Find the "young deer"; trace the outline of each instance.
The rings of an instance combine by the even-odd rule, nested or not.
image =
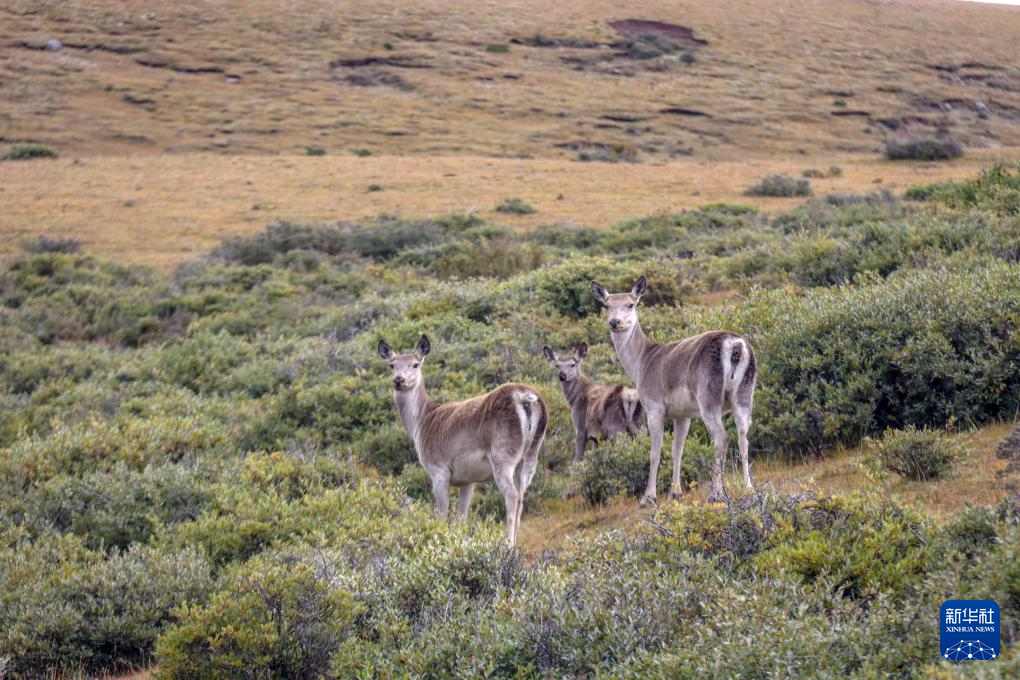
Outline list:
[[[558,357],[549,346],[543,347],[543,354],[556,368],[564,395],[570,407],[575,431],[575,451],[574,462],[580,462],[588,441],[592,441],[597,446],[600,439],[610,439],[623,432],[637,434],[641,427],[642,410],[636,389],[620,384],[595,384],[581,373],[581,362],[587,354],[588,348],[586,342],[578,346],[575,354],[567,357]]]
[[[594,297],[607,308],[612,341],[627,373],[636,383],[641,403],[646,412],[651,441],[649,478],[642,504],[654,503],[656,484],[666,418],[674,419],[672,498],[682,495],[680,473],[684,442],[688,434],[691,418],[699,417],[705,422],[715,447],[712,488],[708,499],[721,500],[725,495],[722,478],[728,442],[722,416],[732,411],[736,426],[745,487],[753,488],[749,472],[747,435],[751,422],[751,413],[757,374],[756,359],[750,343],[739,335],[723,331],[711,331],[677,342],[659,344],[646,338],[638,320],[637,305],[647,289],[646,278],[641,276],[630,292],[610,294],[594,280],[591,285]]]
[[[420,368],[432,345],[424,334],[416,346],[415,354],[397,355],[383,339],[378,342],[378,353],[392,367],[394,399],[401,419],[414,443],[420,462],[430,476],[438,515],[448,517],[450,485],[460,488],[458,514],[460,518],[466,517],[476,483],[494,481],[504,499],[506,511],[506,538],[510,545],[515,545],[523,507],[523,498],[537,467],[538,453],[546,431],[547,421],[546,404],[535,389],[523,384],[506,383],[483,395],[459,402],[438,405],[428,396]]]

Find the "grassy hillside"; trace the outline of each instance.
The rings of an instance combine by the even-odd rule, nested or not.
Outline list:
[[[1020,122],[1019,9],[947,0],[667,0],[540,2],[182,0],[178,2],[8,0],[0,6],[0,658],[0,677],[271,678],[1015,677],[1020,674]],[[640,314],[649,336],[666,341],[721,327],[747,335],[761,365],[750,444],[756,492],[741,492],[730,460],[730,499],[709,505],[704,497],[713,453],[702,425],[693,426],[680,472],[688,494],[645,511],[636,505],[648,475],[648,434],[607,444],[574,465],[570,415],[541,347],[591,346],[585,370],[599,381],[625,380],[588,282],[623,291],[642,273],[651,283]],[[374,350],[380,337],[406,352],[424,331],[433,341],[423,374],[433,398],[462,400],[511,380],[533,384],[549,403],[550,429],[525,507],[519,550],[501,543],[502,498],[490,487],[477,492],[468,522],[453,525],[433,515],[429,482],[394,411],[387,367]],[[995,599],[1002,608],[1002,658],[977,667],[942,661],[934,612],[945,598]],[[673,461],[662,460],[663,500]]]
[[[744,675],[762,671],[801,676],[965,674],[972,669],[939,664],[934,608],[946,597],[993,598],[1002,606],[1004,655],[990,670],[1005,677],[1016,671],[1020,616],[1016,441],[999,446],[1020,404],[1020,167],[999,165],[970,180],[916,187],[907,201],[888,192],[820,195],[774,217],[734,203],[631,219],[607,228],[507,228],[463,213],[432,220],[278,225],[249,237],[229,239],[170,275],[77,253],[74,241],[35,240],[0,272],[0,400],[0,660],[11,676],[114,671],[154,663],[161,677],[548,676]],[[665,340],[720,326],[748,334],[762,365],[750,442],[758,492],[710,505],[702,501],[711,453],[701,426],[693,428],[681,474],[692,493],[646,513],[634,509],[647,474],[647,436],[618,441],[572,466],[572,432],[564,400],[539,348],[589,342],[588,374],[607,381],[622,376],[588,283],[595,275],[615,291],[641,273],[650,277],[641,317],[651,336]],[[434,341],[424,372],[431,394],[442,401],[468,397],[512,379],[537,385],[550,406],[550,427],[539,470],[527,497],[521,552],[500,545],[500,498],[490,489],[477,495],[469,522],[453,526],[432,515],[428,482],[393,411],[386,365],[373,352],[379,336],[408,349],[423,331]]]
[[[146,155],[200,151],[237,154],[297,152],[312,144],[339,155],[358,147],[385,154],[577,158],[579,154],[664,159],[687,156],[718,161],[795,154],[876,153],[883,138],[910,130],[949,129],[971,147],[1020,145],[1020,81],[1015,62],[1015,38],[1020,32],[1020,14],[1015,8],[947,1],[780,0],[768,3],[638,0],[621,9],[617,3],[592,0],[551,5],[537,0],[467,5],[446,0],[346,2],[303,0],[282,5],[264,0],[184,1],[161,5],[113,0],[76,3],[17,0],[5,3],[0,30],[0,76],[6,95],[0,103],[0,136],[5,141],[39,140],[70,154]],[[45,51],[50,39],[62,41],[61,51]],[[674,28],[649,25],[627,20],[666,22]]]

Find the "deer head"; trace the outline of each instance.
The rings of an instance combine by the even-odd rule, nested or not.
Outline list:
[[[625,333],[634,327],[638,322],[637,306],[647,289],[647,282],[645,276],[641,276],[634,284],[630,292],[622,293],[608,293],[602,285],[595,281],[591,282],[592,293],[596,300],[606,307],[609,328],[612,333]]]
[[[392,380],[395,392],[399,392],[411,390],[418,386],[422,380],[421,368],[424,360],[431,350],[431,345],[427,336],[422,335],[415,349],[415,354],[396,355],[393,349],[381,338],[378,344],[378,353],[384,360],[388,361],[392,370]]]
[[[557,356],[553,350],[547,346],[543,347],[543,355],[556,367],[558,377],[561,382],[571,382],[577,380],[580,375],[580,365],[582,360],[587,354],[588,348],[586,343],[582,343],[576,348],[576,352],[572,355],[561,357]]]

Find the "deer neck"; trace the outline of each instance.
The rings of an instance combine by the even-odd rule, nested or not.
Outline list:
[[[562,390],[569,406],[572,408],[584,400],[592,383],[579,371],[577,378],[571,381],[566,381],[561,383]]]
[[[643,331],[640,322],[636,321],[634,325],[627,331],[623,333],[611,333],[613,343],[622,364],[629,377],[637,384],[641,382],[642,361],[645,354],[655,343],[649,340]]]
[[[423,381],[419,381],[413,390],[394,392],[394,400],[401,419],[407,431],[414,441],[416,448],[419,448],[419,430],[425,416],[435,408],[436,404],[428,395]]]

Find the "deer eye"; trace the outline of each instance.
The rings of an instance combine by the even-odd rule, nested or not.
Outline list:
[[[420,364],[418,363],[413,363],[412,366],[414,368],[418,368]]]
[[[631,304],[628,304],[628,309],[632,309],[634,308],[634,304],[633,303],[629,303]]]

